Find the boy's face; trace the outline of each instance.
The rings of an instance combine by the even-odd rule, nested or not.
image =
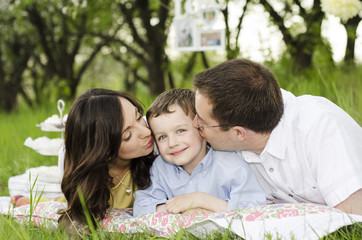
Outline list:
[[[153,117],[149,120],[149,124],[154,135],[161,155],[167,161],[183,167],[190,175],[193,170],[206,154],[207,150],[205,141],[199,134],[197,129],[192,126],[193,119],[185,114],[181,107],[175,104],[168,109],[173,113],[163,114],[157,117]]]

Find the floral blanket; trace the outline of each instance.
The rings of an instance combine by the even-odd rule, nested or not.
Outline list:
[[[212,232],[217,231],[222,232],[228,229],[244,239],[264,239],[266,234],[272,239],[318,239],[334,231],[343,226],[349,225],[358,222],[362,222],[362,216],[347,214],[337,209],[321,205],[300,203],[302,204],[279,204],[251,207],[225,212],[207,214],[196,216],[161,213],[156,213],[132,217],[132,208],[124,209],[109,209],[106,216],[101,222],[105,231],[126,233],[147,232],[151,232],[161,237],[169,237],[178,231],[182,228],[190,232],[199,237]],[[36,226],[41,226],[51,228],[56,228],[58,216],[57,211],[65,206],[63,202],[41,202],[34,210],[32,218]],[[30,211],[29,205],[25,205],[2,213],[10,215],[20,222],[25,221],[29,221]]]

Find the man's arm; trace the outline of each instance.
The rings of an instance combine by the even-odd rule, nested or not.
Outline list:
[[[200,208],[214,212],[221,212],[227,210],[228,202],[215,197],[209,194],[202,192],[192,192],[194,193],[185,194],[177,196],[166,201],[166,208],[168,212],[173,214],[182,213],[186,211],[191,209]]]
[[[362,215],[362,188],[361,188],[349,196],[347,199],[335,206],[335,208],[339,209],[348,213]]]

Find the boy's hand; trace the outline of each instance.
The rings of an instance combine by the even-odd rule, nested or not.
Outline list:
[[[166,209],[166,205],[164,204],[159,204],[161,205],[157,205],[156,208],[156,212],[168,212]]]
[[[200,196],[199,192],[195,192],[193,193],[185,194],[177,196],[166,201],[166,210],[170,213],[176,214],[185,212],[185,211],[190,209],[199,207],[198,204],[200,200]]]
[[[213,213],[213,211],[201,208],[195,208],[188,210],[182,213],[182,215],[190,215],[195,216],[204,214]]]
[[[177,196],[166,201],[166,210],[170,213],[176,214],[179,213],[183,213],[188,210],[198,208],[200,208],[214,212],[219,212],[227,210],[227,202],[211,195],[206,193],[200,192],[195,192],[193,193],[185,194]]]

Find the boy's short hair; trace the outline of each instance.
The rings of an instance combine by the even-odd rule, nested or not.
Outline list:
[[[192,90],[183,88],[178,88],[176,89],[172,89],[164,92],[159,95],[154,101],[149,108],[146,114],[147,120],[151,118],[160,116],[162,114],[173,113],[169,109],[172,105],[176,104],[181,107],[185,114],[193,119],[196,115],[195,104],[195,94]]]
[[[202,94],[209,99],[213,106],[211,114],[211,117],[218,121],[220,125],[233,126],[242,126],[250,129],[256,132],[263,133],[271,132],[277,125],[283,115],[284,107],[280,86],[272,73],[265,67],[255,62],[245,59],[235,59],[220,64],[195,75],[193,83],[196,89]],[[222,127],[222,131],[227,131],[231,127]]]

